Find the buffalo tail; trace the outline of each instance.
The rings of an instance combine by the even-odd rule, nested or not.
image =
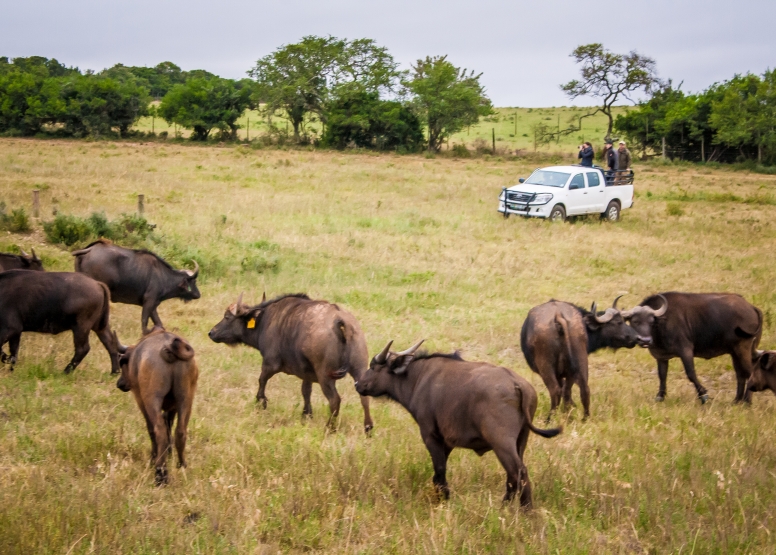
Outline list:
[[[560,313],[555,318],[556,323],[561,326],[563,336],[566,347],[566,351],[569,363],[569,374],[572,376],[576,375],[579,371],[578,362],[574,352],[569,331],[568,322]]]
[[[557,436],[563,431],[562,427],[547,429],[541,429],[534,426],[532,422],[532,418],[524,401],[522,393],[522,390],[518,384],[515,384],[515,389],[518,395],[522,413],[527,425],[532,432],[546,438],[551,438]]]

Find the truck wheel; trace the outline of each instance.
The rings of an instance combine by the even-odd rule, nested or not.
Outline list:
[[[602,219],[612,222],[616,222],[620,220],[620,204],[616,201],[611,201],[608,205],[605,212],[602,215]]]
[[[564,207],[561,205],[555,205],[552,209],[549,216],[549,220],[552,222],[562,222],[566,220],[566,213]]]

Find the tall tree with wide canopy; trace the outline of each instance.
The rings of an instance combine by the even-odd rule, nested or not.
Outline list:
[[[439,151],[444,141],[451,135],[478,121],[480,116],[492,114],[492,106],[480,81],[481,74],[455,67],[445,56],[436,56],[418,60],[412,68],[411,74],[404,82],[407,89],[413,96],[413,104],[428,130],[428,151]]]

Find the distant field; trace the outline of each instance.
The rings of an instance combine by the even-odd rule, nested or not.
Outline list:
[[[492,145],[492,134],[495,129],[497,149],[521,150],[534,151],[534,139],[530,127],[539,121],[557,129],[558,123],[561,129],[567,128],[571,119],[578,125],[578,117],[585,114],[591,108],[554,107],[550,108],[496,108],[493,116],[481,119],[480,123],[451,137],[448,145],[465,144],[471,148],[475,147],[478,141],[490,149]],[[539,152],[568,152],[576,155],[576,146],[587,140],[591,142],[597,150],[602,148],[608,120],[602,113],[582,120],[582,131],[564,136],[560,141],[539,148]],[[267,131],[266,120],[257,111],[248,110],[238,122],[241,127],[237,135],[242,139],[251,138]],[[147,132],[153,129],[157,132],[167,131],[172,138],[175,132],[175,126],[169,126],[162,118],[142,118],[134,128]],[[275,125],[284,130],[287,124],[286,119],[280,116],[273,118]],[[320,124],[309,123],[309,129],[319,133]],[[190,132],[178,129],[182,136],[188,137]],[[626,107],[615,108],[615,114],[625,111]],[[517,132],[515,132],[515,114],[517,118]]]
[[[687,166],[636,165],[637,201],[618,224],[603,224],[593,218],[566,225],[502,217],[495,211],[498,192],[534,168],[527,160],[449,158],[146,143],[0,139],[0,197],[10,207],[29,206],[31,189],[41,189],[42,220],[52,219],[52,210],[84,216],[103,209],[110,218],[135,209],[137,193],[146,194],[146,215],[157,227],[160,249],[200,261],[202,299],[187,304],[170,300],[159,307],[163,322],[190,340],[197,353],[201,374],[190,431],[188,470],[171,469],[171,485],[157,490],[148,462],[150,443],[134,399],[116,389],[104,350],[92,336],[92,351],[72,376],[61,374],[72,353],[72,337],[24,334],[17,371],[0,368],[0,553],[543,553],[773,553],[776,530],[776,396],[756,393],[752,407],[733,406],[735,381],[729,357],[697,362],[698,374],[713,400],[701,407],[677,360],[670,364],[667,402],[653,402],[658,386],[654,362],[644,349],[591,354],[592,417],[585,423],[576,409],[555,418],[566,430],[553,441],[531,436],[525,460],[534,486],[534,511],[501,506],[505,476],[494,455],[454,450],[449,463],[450,501],[438,504],[432,492],[432,464],[411,416],[389,400],[374,401],[375,433],[364,438],[360,404],[349,377],[338,383],[344,402],[338,433],[325,433],[328,406],[316,385],[313,394],[314,419],[303,423],[299,380],[282,374],[269,381],[267,411],[258,410],[254,400],[261,358],[255,350],[213,344],[206,334],[242,290],[248,303],[286,292],[304,292],[342,304],[360,319],[372,354],[394,338],[399,349],[425,337],[429,348],[504,365],[528,378],[539,393],[538,424],[550,407],[544,384],[527,368],[519,347],[519,329],[528,309],[551,298],[604,306],[623,293],[622,306],[631,307],[648,294],[663,290],[736,291],[765,313],[764,347],[776,346],[776,280],[772,256],[776,238],[776,177]],[[73,257],[66,250],[45,243],[37,223],[32,235],[0,235],[0,250],[35,247],[50,270],[71,270]],[[115,304],[111,319],[122,340],[132,344],[138,337],[140,308]],[[504,116],[499,123],[484,122],[470,137],[497,126],[507,142],[510,122]],[[535,111],[518,111],[518,136],[533,117],[554,117]],[[588,139],[601,135],[592,121]]]

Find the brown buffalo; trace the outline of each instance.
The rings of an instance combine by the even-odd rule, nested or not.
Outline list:
[[[776,351],[765,351],[758,354],[753,366],[753,370],[751,376],[748,381],[748,392],[760,392],[769,389],[776,395]]]
[[[708,399],[707,391],[697,378],[694,366],[694,357],[708,359],[728,354],[732,357],[737,380],[736,402],[750,401],[751,396],[746,387],[762,332],[763,313],[738,294],[718,293],[701,294],[676,292],[666,292],[645,298],[640,305],[622,313],[624,317],[637,332],[641,346],[648,348],[652,356],[657,360],[660,386],[656,401],[664,401],[666,393],[666,382],[669,360],[676,357],[681,359],[688,379],[694,384],[700,401],[704,404]]]
[[[37,256],[34,249],[32,249],[32,255],[27,254],[26,252],[20,249],[22,255],[18,255],[7,253],[0,253],[0,272],[15,269],[19,269],[43,271],[43,266],[41,260]]]
[[[174,441],[178,459],[178,466],[187,467],[184,454],[187,437],[187,429],[198,379],[198,369],[194,356],[194,350],[184,339],[159,327],[155,327],[152,332],[142,338],[138,344],[128,347],[120,360],[121,374],[116,387],[125,392],[132,391],[139,408],[145,419],[152,445],[151,459],[155,467],[155,479],[157,486],[168,482],[166,461],[171,451],[171,432],[174,419],[178,418]]]
[[[284,295],[252,307],[242,304],[242,293],[235,303],[228,307],[223,318],[208,334],[212,341],[229,345],[246,344],[259,350],[263,358],[257,399],[266,409],[267,401],[265,390],[267,381],[276,374],[282,372],[301,378],[304,403],[303,415],[312,416],[310,397],[313,383],[318,383],[329,402],[331,413],[328,425],[332,427],[339,412],[340,398],[336,388],[336,381],[349,374],[357,381],[367,365],[368,355],[364,334],[353,315],[334,304],[319,300],[312,300],[305,294]],[[362,397],[365,431],[369,432],[373,426],[367,397]]]
[[[610,308],[600,315],[594,302],[590,311],[566,302],[552,300],[530,310],[521,330],[521,349],[531,370],[540,375],[548,389],[551,400],[551,413],[559,406],[562,396],[565,405],[573,405],[571,390],[574,383],[578,384],[585,417],[589,417],[588,354],[603,348],[634,348],[637,344],[637,336],[634,330],[628,326],[617,308],[618,297]]]
[[[431,456],[434,469],[433,483],[445,498],[450,497],[446,479],[446,466],[449,453],[456,447],[474,450],[480,457],[492,449],[507,474],[505,502],[510,501],[519,492],[521,505],[530,507],[532,500],[531,486],[524,460],[524,453],[530,431],[547,438],[560,434],[561,429],[542,430],[535,427],[532,422],[537,405],[536,392],[529,382],[508,369],[485,363],[464,361],[457,352],[451,355],[433,354],[416,354],[422,340],[408,350],[397,353],[390,351],[391,341],[371,362],[369,368],[356,383],[358,394],[376,397],[387,396],[396,401],[409,411],[420,427],[421,436]]]
[[[12,371],[17,360],[22,332],[35,332],[55,335],[67,331],[72,331],[75,352],[73,358],[64,370],[65,374],[72,372],[90,351],[89,338],[90,331],[94,331],[108,352],[111,360],[111,373],[118,373],[119,346],[117,336],[110,330],[110,293],[106,286],[83,274],[59,272],[44,272],[25,270],[12,270],[0,273],[0,357],[3,362],[10,362]],[[5,343],[9,343],[10,357],[1,351]]]

